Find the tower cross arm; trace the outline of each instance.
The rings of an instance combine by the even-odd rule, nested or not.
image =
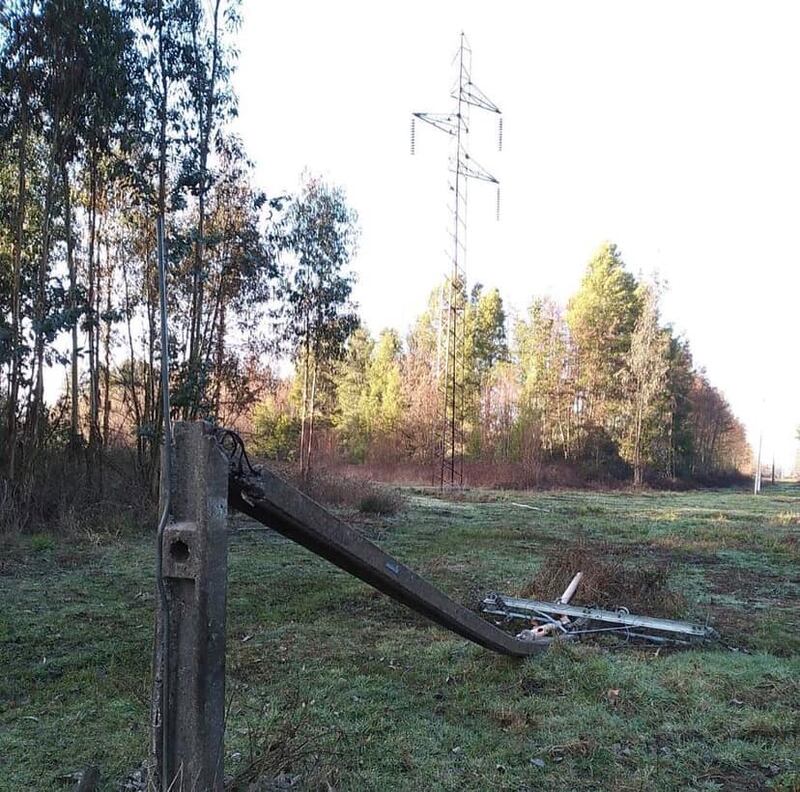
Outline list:
[[[412,116],[450,135],[457,135],[460,120],[462,128],[466,128],[463,118],[459,119],[457,113],[438,113],[414,112]]]
[[[451,95],[454,99],[461,99],[462,102],[481,109],[498,114],[502,114],[500,108],[493,102],[471,81],[467,81],[458,88],[453,91]]]
[[[459,163],[459,168],[461,175],[470,178],[495,184],[499,184],[499,180],[474,160],[465,151]]]

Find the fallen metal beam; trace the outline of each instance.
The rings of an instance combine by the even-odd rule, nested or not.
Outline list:
[[[679,634],[705,639],[716,638],[717,634],[713,628],[688,622],[634,615],[623,610],[614,611],[598,608],[517,598],[492,593],[482,601],[481,609],[483,613],[506,618],[529,621],[542,615],[549,616],[564,616],[591,621],[617,625],[632,629],[646,629]]]
[[[543,512],[550,513],[551,510],[546,508],[538,507],[532,505],[514,502],[512,502],[512,505],[522,508],[532,510]]]
[[[268,471],[252,473],[233,463],[229,479],[229,505],[301,545],[431,620],[471,641],[495,652],[516,656],[528,656],[544,649],[549,641],[532,642],[517,639],[460,605],[371,542],[334,515],[282,479]]]

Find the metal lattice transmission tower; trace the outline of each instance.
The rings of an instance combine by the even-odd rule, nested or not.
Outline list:
[[[458,75],[450,95],[455,105],[450,113],[413,112],[411,124],[411,154],[415,153],[417,119],[451,136],[451,151],[449,157],[451,215],[449,256],[451,265],[441,293],[437,347],[436,374],[439,390],[439,413],[435,449],[439,485],[459,486],[463,485],[465,388],[466,361],[465,356],[465,312],[468,298],[465,266],[467,229],[467,185],[470,179],[497,184],[497,216],[499,220],[499,181],[472,158],[467,149],[470,129],[470,110],[474,108],[496,115],[498,122],[498,151],[502,150],[502,117],[500,109],[473,83],[471,75],[471,48],[462,32],[459,47],[454,59]]]

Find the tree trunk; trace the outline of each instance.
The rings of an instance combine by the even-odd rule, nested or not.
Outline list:
[[[28,121],[27,114],[27,105],[26,80],[22,78],[20,88],[21,114],[21,126],[18,153],[18,191],[15,236],[12,255],[12,292],[11,297],[12,319],[12,346],[7,423],[7,447],[8,451],[7,468],[9,479],[13,481],[16,475],[17,451],[17,432],[18,428],[17,415],[21,374],[21,302],[21,260],[23,244],[26,201]]]
[[[102,444],[105,449],[109,443],[109,432],[111,403],[110,392],[110,351],[112,330],[111,315],[112,302],[111,295],[113,280],[113,275],[110,258],[108,240],[106,238],[106,293],[104,347],[103,385],[104,394]]]
[[[89,387],[89,444],[94,453],[100,444],[99,429],[99,345],[97,341],[96,325],[99,325],[99,313],[96,309],[96,300],[99,295],[99,286],[95,256],[97,241],[97,174],[96,155],[92,153],[89,166],[90,193],[89,222],[88,271],[88,302],[87,306]]]
[[[216,373],[215,378],[214,405],[215,414],[219,417],[221,409],[222,386],[223,370],[225,354],[226,312],[226,307],[222,284],[220,284],[220,291],[221,297],[219,307],[219,313],[216,343],[215,364]]]
[[[198,231],[195,246],[195,259],[193,279],[192,308],[189,354],[189,375],[191,379],[191,397],[189,407],[189,417],[196,418],[199,413],[204,390],[202,358],[202,320],[204,308],[204,291],[203,268],[205,243],[206,195],[208,186],[207,169],[216,95],[216,82],[219,64],[219,15],[221,0],[216,0],[214,5],[212,37],[212,63],[205,94],[201,95],[198,115],[199,131],[199,159],[200,183],[198,193]],[[201,68],[201,60],[195,32],[194,46],[197,69]]]
[[[304,369],[302,398],[301,415],[300,457],[301,469],[301,477],[305,478],[306,474],[305,461],[306,416],[307,412],[308,394],[309,362],[309,345],[307,337],[304,347]]]
[[[42,245],[37,276],[37,288],[34,308],[35,322],[34,352],[35,384],[32,390],[27,419],[27,430],[29,453],[36,453],[41,437],[41,415],[44,407],[43,366],[45,341],[44,332],[44,324],[47,308],[47,283],[49,271],[49,261],[53,195],[55,177],[54,156],[55,147],[53,143],[51,147],[51,156],[48,163],[48,172],[45,193],[44,215],[42,222]]]
[[[123,278],[125,309],[129,357],[129,378],[128,382],[131,404],[134,414],[136,434],[137,462],[140,474],[144,476],[145,468],[144,443],[140,431],[142,424],[142,410],[136,384],[136,361],[132,327],[133,312],[130,299],[130,290],[126,260],[123,256],[122,263],[122,274]]]
[[[643,411],[642,396],[637,397],[637,406],[635,427],[633,464],[634,470],[634,487],[641,487],[643,480],[643,475],[641,455],[641,434],[643,418]]]
[[[190,398],[186,408],[188,419],[195,419],[198,414],[203,391],[202,382],[202,357],[201,353],[202,341],[202,322],[204,299],[204,287],[202,275],[204,252],[205,216],[205,188],[203,185],[198,198],[198,218],[197,237],[195,245],[191,317],[190,325],[189,356]],[[205,182],[205,157],[201,165],[201,177]]]
[[[77,292],[77,276],[73,250],[70,184],[67,161],[61,160],[61,170],[64,206],[64,217],[69,284],[69,300],[71,332],[71,365],[70,388],[71,409],[70,428],[70,444],[74,451],[80,444],[79,409],[78,369],[78,315]]]
[[[306,477],[310,474],[311,469],[315,412],[315,401],[318,366],[318,357],[315,355],[313,370],[311,391],[310,398],[310,411],[309,428],[307,442],[307,458],[305,472]]]

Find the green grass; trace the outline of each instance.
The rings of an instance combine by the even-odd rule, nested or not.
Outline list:
[[[800,488],[768,488],[760,498],[734,491],[691,493],[473,493],[449,502],[422,491],[410,493],[405,513],[358,524],[383,547],[468,605],[490,590],[516,593],[529,584],[544,557],[575,538],[621,551],[629,565],[670,564],[672,585],[685,593],[689,617],[713,622],[727,646],[676,652],[563,644],[524,662],[496,656],[446,633],[288,541],[267,533],[240,533],[231,537],[229,568],[227,773],[241,773],[258,751],[268,772],[303,776],[301,788],[349,790],[716,790],[800,790]],[[93,762],[101,766],[105,789],[111,790],[146,757],[153,607],[153,543],[150,537],[93,536],[91,542],[35,536],[4,545],[0,570],[0,790],[65,789],[59,779]],[[513,500],[550,510],[534,511],[511,506]]]

